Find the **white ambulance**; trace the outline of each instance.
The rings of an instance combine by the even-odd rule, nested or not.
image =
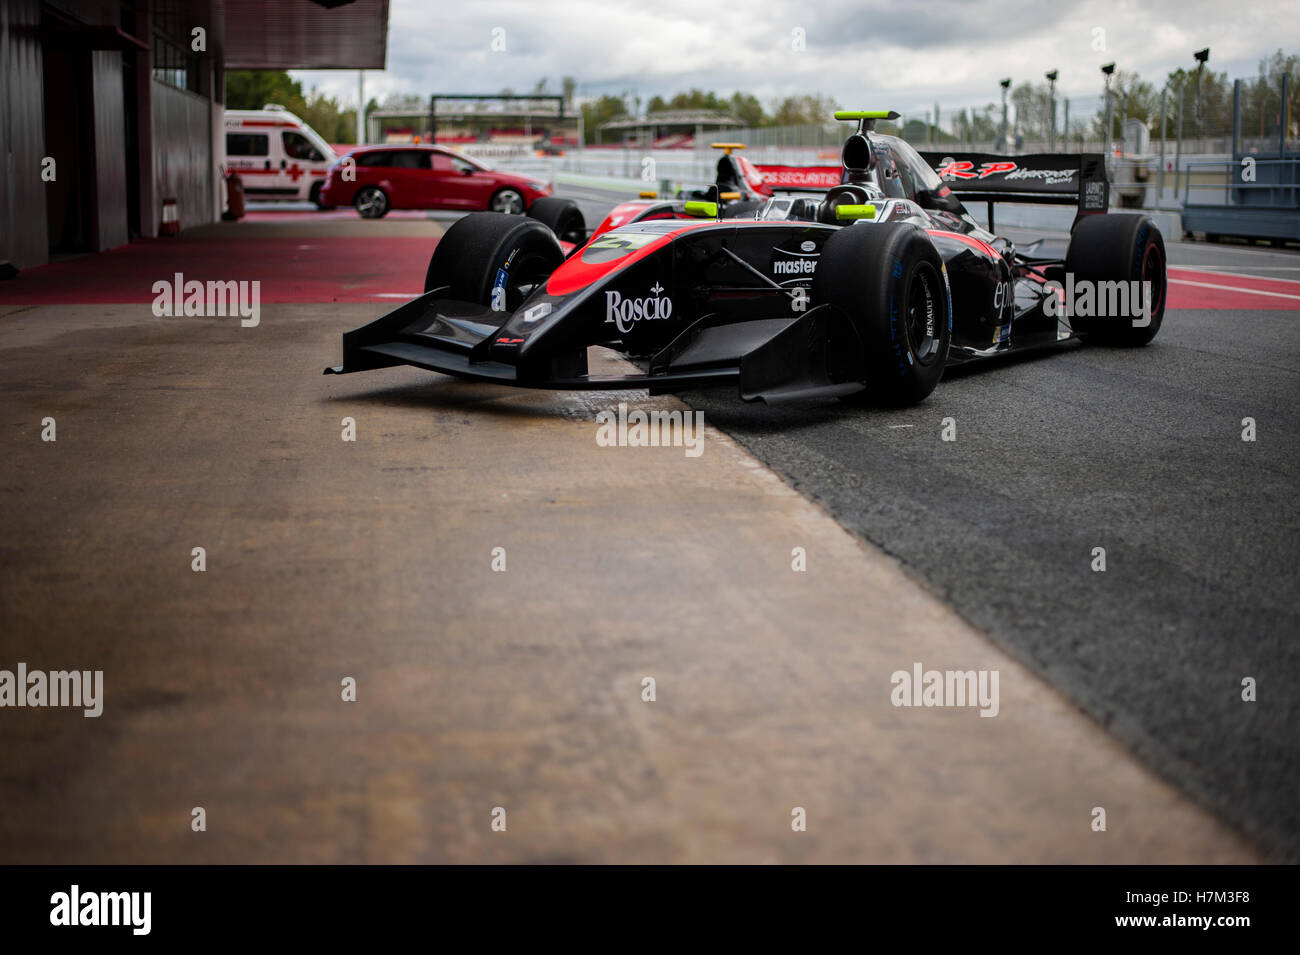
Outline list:
[[[260,110],[226,110],[224,116],[226,166],[240,176],[246,196],[251,200],[309,200],[319,205],[319,195],[328,167],[339,158],[333,149],[309,126],[282,106],[269,104]]]

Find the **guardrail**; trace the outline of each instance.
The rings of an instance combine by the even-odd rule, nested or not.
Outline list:
[[[1220,182],[1187,182],[1183,195],[1183,225],[1187,232],[1203,232],[1210,238],[1226,235],[1275,240],[1300,240],[1300,158],[1258,159],[1251,155],[1231,160],[1186,163],[1189,171],[1210,169],[1223,175]]]

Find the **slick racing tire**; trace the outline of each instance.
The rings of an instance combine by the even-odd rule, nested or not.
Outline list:
[[[450,286],[449,298],[485,305],[496,311],[512,311],[564,261],[564,255],[555,234],[539,221],[527,217],[498,213],[471,213],[454,223],[436,245],[426,273],[425,292],[444,286]]]
[[[1147,345],[1159,331],[1165,309],[1167,285],[1165,247],[1161,233],[1149,216],[1128,214],[1099,214],[1083,218],[1074,229],[1066,255],[1065,273],[1073,277],[1074,289],[1083,289],[1082,282],[1092,283],[1093,312],[1104,298],[1114,303],[1120,296],[1102,293],[1098,283],[1135,282],[1123,295],[1129,306],[1127,315],[1087,316],[1074,315],[1068,319],[1072,328],[1085,341],[1100,344],[1131,347]],[[1142,283],[1150,282],[1150,317],[1142,314]]]
[[[372,186],[367,186],[358,191],[354,197],[353,205],[356,210],[363,218],[374,219],[382,218],[389,210],[389,199],[382,189]]]
[[[833,305],[849,318],[859,338],[866,390],[845,399],[852,402],[899,406],[915,404],[929,396],[941,378],[951,339],[950,293],[942,260],[926,233],[910,223],[885,223],[845,227],[826,241],[815,272],[811,301]]]
[[[528,209],[527,215],[547,226],[561,242],[566,242],[576,245],[582,245],[587,239],[585,219],[579,207],[572,200],[553,197],[536,199]]]

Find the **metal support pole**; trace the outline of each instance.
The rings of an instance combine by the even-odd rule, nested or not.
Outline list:
[[[1002,113],[1001,128],[1002,148],[1004,152],[1008,151],[1008,125],[1007,102],[1007,90],[1003,87],[1002,96]]]
[[[1161,92],[1160,117],[1160,141],[1159,164],[1157,180],[1157,194],[1156,209],[1161,208],[1164,198],[1165,152],[1166,128],[1167,86]]]
[[[1112,137],[1113,131],[1111,98],[1110,93],[1109,86],[1107,86],[1105,97],[1105,125],[1104,142],[1105,162],[1109,168],[1112,160]]]
[[[358,93],[359,103],[356,118],[356,140],[358,145],[366,144],[366,133],[365,105],[364,88],[364,71],[358,71]]]
[[[1055,85],[1054,81],[1049,81],[1049,104],[1050,112],[1048,142],[1048,153],[1055,152],[1056,120],[1056,108],[1054,90]]]
[[[1241,149],[1241,79],[1235,79],[1233,87],[1233,109],[1232,142],[1231,150],[1234,161],[1239,160]]]
[[[1183,123],[1184,101],[1182,85],[1180,83],[1178,94],[1178,116],[1176,130],[1176,140],[1174,192],[1176,197],[1179,190],[1179,179],[1182,174],[1181,167],[1181,154]]]
[[[1283,73],[1281,80],[1280,128],[1279,159],[1286,159],[1286,145],[1289,122],[1288,98],[1289,94],[1289,74]]]
[[[1069,152],[1068,136],[1069,132],[1069,101],[1067,97],[1063,101],[1063,112],[1062,151]]]
[[[1120,148],[1121,155],[1126,153],[1126,140],[1127,132],[1126,128],[1127,118],[1127,105],[1128,93],[1124,92],[1121,99]]]

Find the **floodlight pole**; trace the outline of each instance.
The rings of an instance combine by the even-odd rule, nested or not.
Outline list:
[[[1008,113],[1007,98],[1008,92],[1011,82],[1011,78],[1005,78],[999,82],[1002,93],[1002,119],[1001,123],[1002,131],[1002,141],[1004,153],[1008,151]]]
[[[1059,71],[1054,69],[1044,74],[1049,83],[1049,96],[1050,116],[1048,142],[1048,152],[1055,152],[1056,118],[1055,91],[1055,85],[1059,75]]]

